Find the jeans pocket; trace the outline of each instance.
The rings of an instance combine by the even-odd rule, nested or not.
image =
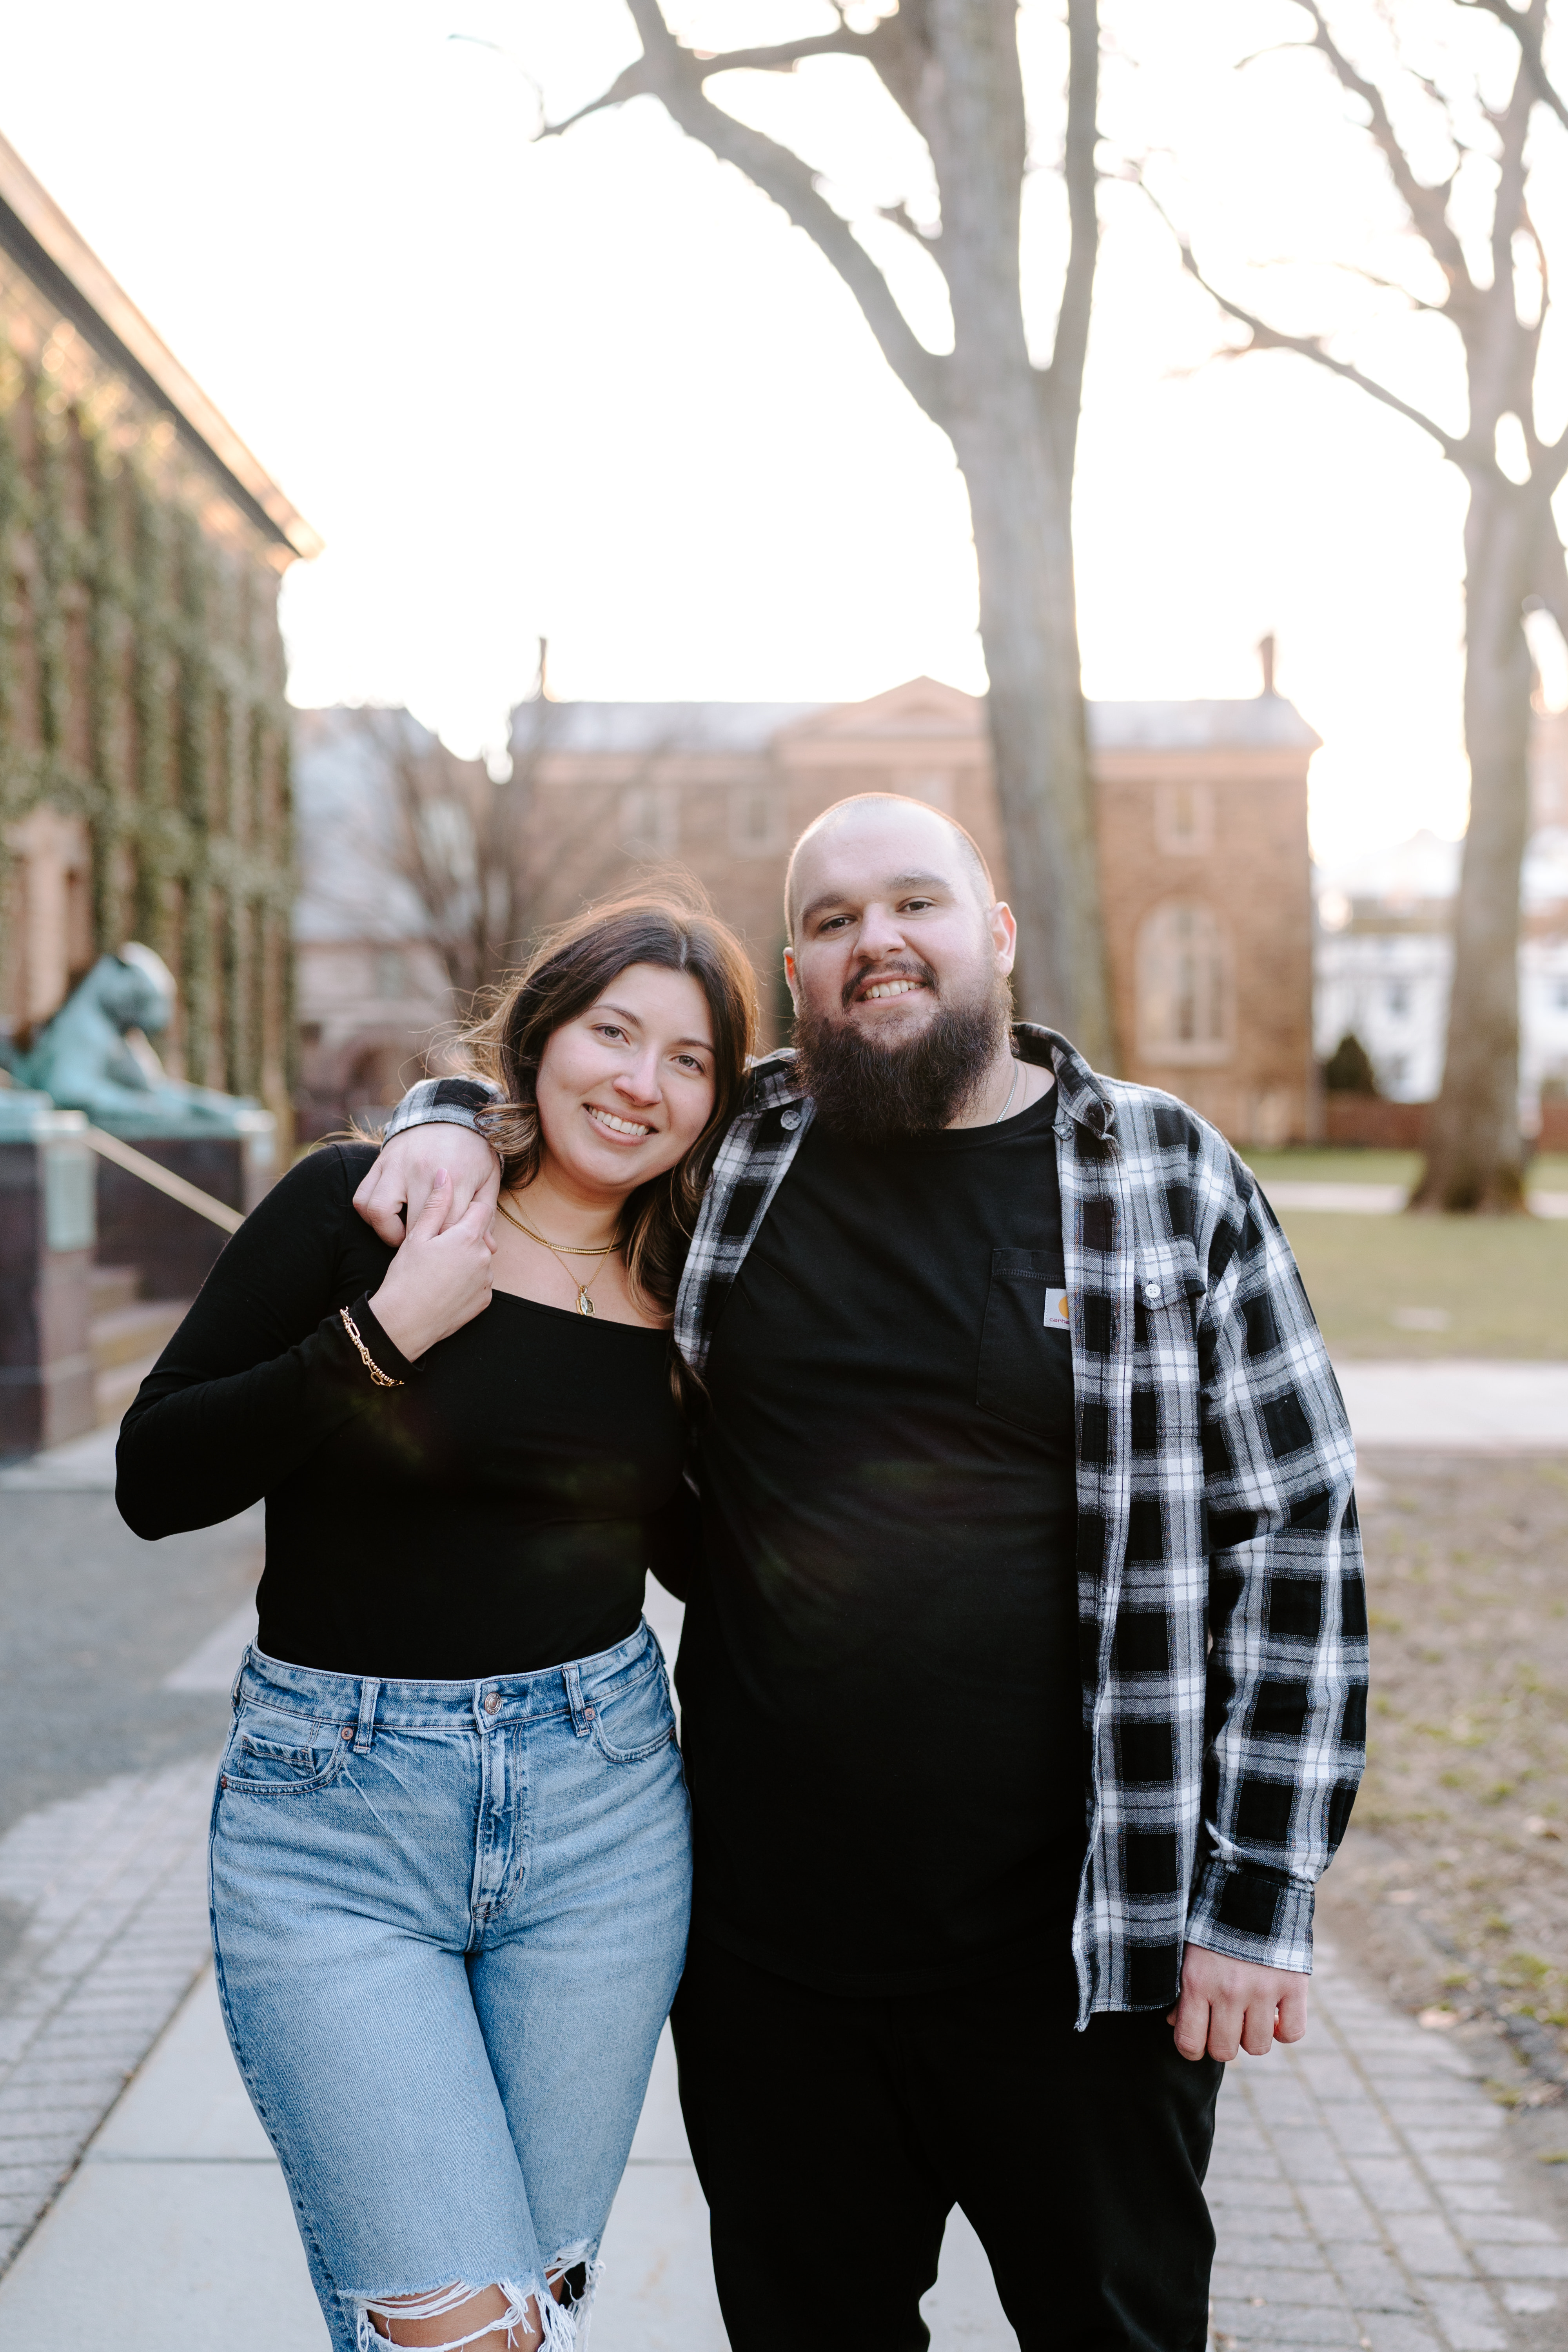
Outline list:
[[[349,1745],[339,1724],[303,1717],[247,1701],[238,1709],[220,1774],[220,1787],[226,1790],[261,1796],[282,1796],[310,1791],[329,1785],[341,1770]]]
[[[628,1685],[588,1695],[594,1708],[594,1738],[601,1752],[613,1763],[638,1762],[657,1753],[675,1739],[676,1725],[667,1675],[656,1650],[647,1672]]]

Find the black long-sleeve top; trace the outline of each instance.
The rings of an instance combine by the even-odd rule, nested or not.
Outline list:
[[[126,1523],[145,1538],[216,1523],[266,1497],[266,1566],[258,1594],[260,1647],[271,1656],[307,1666],[389,1678],[470,1679],[542,1669],[612,1646],[637,1630],[648,1567],[671,1569],[688,1523],[681,1474],[686,1438],[670,1388],[667,1334],[571,1313],[498,1291],[481,1315],[410,1364],[391,1343],[368,1304],[394,1255],[353,1210],[352,1196],[374,1155],[369,1146],[336,1145],[316,1150],[279,1181],[229,1243],[125,1418],[119,1443],[117,1501]],[[346,1305],[375,1363],[402,1386],[375,1385],[340,1320]]]

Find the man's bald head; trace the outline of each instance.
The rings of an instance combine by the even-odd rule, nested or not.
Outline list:
[[[834,804],[810,824],[795,845],[786,872],[784,892],[786,939],[795,941],[803,904],[802,876],[811,868],[813,846],[826,845],[826,838],[847,828],[876,829],[890,839],[907,835],[910,854],[907,863],[919,867],[922,854],[929,865],[931,845],[937,844],[949,859],[955,859],[954,873],[970,886],[982,913],[988,912],[997,898],[991,873],[975,840],[963,825],[928,803],[902,794],[874,793],[856,795]]]

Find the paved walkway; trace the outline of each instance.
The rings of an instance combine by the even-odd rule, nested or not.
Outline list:
[[[1336,1360],[1335,1368],[1359,1446],[1492,1452],[1568,1451],[1568,1362],[1519,1361],[1435,1358],[1429,1360]]]
[[[52,2342],[60,2309],[87,2307],[117,2352],[163,2352],[169,2342],[224,2343],[227,2352],[326,2352],[279,2173],[247,2105],[222,2035],[208,1970],[203,1872],[211,1764],[130,1774],[29,1816],[0,1841],[0,1900],[22,1927],[0,1984],[0,2265],[27,2238],[0,2284],[0,2344]],[[1211,2191],[1220,2239],[1215,2315],[1219,2352],[1329,2345],[1372,2352],[1560,2352],[1568,2336],[1568,2250],[1530,2167],[1508,2159],[1505,2112],[1489,2096],[1468,2051],[1409,2021],[1322,1956],[1307,2044],[1234,2067],[1222,2101]],[[594,2352],[725,2352],[706,2250],[704,2211],[682,2133],[667,2041],[605,2243],[608,2273],[594,2332]],[[1432,1364],[1342,1367],[1357,1433],[1369,1444],[1505,1443],[1565,1444],[1568,1367]],[[956,2214],[927,2310],[935,2352],[1016,2352],[976,2241]],[[167,1675],[172,1690],[226,1690],[253,1620],[243,1609]],[[0,1482],[97,1486],[108,1459],[100,1435]],[[31,2237],[26,2234],[68,2174],[68,2184]],[[659,1627],[673,1653],[676,1617]]]
[[[1568,2326],[1568,2242],[1510,2191],[1500,2148],[1505,2116],[1474,2078],[1468,2056],[1361,1989],[1330,1962],[1321,1969],[1313,2029],[1305,2045],[1233,2067],[1223,2095],[1210,2190],[1221,2242],[1215,2279],[1215,2341],[1221,2352],[1328,2346],[1381,2352],[1547,2352]],[[48,2343],[59,2311],[85,2307],[116,2352],[163,2352],[170,2343],[224,2344],[227,2352],[327,2352],[281,2177],[247,2102],[224,2040],[210,1972],[205,1972],[56,2205],[0,2286],[0,2341],[18,2346]],[[592,2330],[593,2352],[726,2352],[706,2249],[705,2212],[682,2133],[667,2037],[605,2242],[606,2275]],[[937,2285],[924,2305],[935,2352],[1017,2352],[973,2233],[955,2215]]]
[[[1399,1184],[1283,1180],[1264,1185],[1268,1198],[1275,1210],[1321,1211],[1364,1214],[1396,1214],[1404,1211],[1408,1199],[1407,1188]],[[1529,1206],[1536,1215],[1549,1219],[1568,1219],[1568,1192],[1532,1189],[1528,1194]]]

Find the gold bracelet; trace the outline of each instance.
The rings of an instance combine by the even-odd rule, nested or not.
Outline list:
[[[347,1335],[357,1350],[374,1382],[379,1387],[393,1388],[405,1384],[400,1380],[395,1379],[384,1372],[372,1358],[348,1309],[345,1306],[340,1309],[341,1319]]]

